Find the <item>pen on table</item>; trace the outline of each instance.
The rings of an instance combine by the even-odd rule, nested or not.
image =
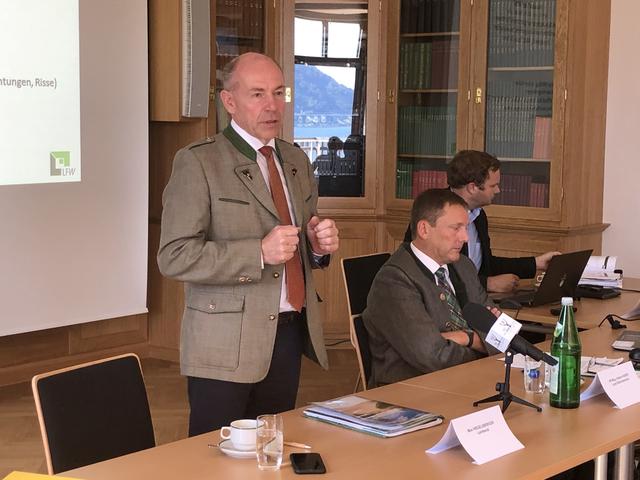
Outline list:
[[[294,448],[307,449],[311,449],[312,447],[308,445],[300,443],[284,441],[284,445],[289,446]]]

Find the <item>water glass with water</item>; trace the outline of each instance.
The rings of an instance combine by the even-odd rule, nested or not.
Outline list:
[[[283,420],[281,415],[276,414],[272,415],[262,415],[257,418],[256,447],[256,451],[258,467],[262,470],[275,470],[279,469],[282,462],[284,446],[283,445]]]
[[[545,363],[534,359],[528,356],[525,356],[524,383],[525,391],[531,393],[543,393],[545,388]]]

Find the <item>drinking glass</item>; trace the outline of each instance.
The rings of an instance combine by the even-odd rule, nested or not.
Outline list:
[[[256,452],[258,467],[262,470],[275,470],[279,469],[282,462],[283,454],[283,420],[281,415],[275,414],[273,415],[261,415],[257,418],[256,447]]]
[[[528,356],[525,356],[524,383],[525,391],[532,393],[543,393],[545,388],[545,363],[541,361],[538,361]]]

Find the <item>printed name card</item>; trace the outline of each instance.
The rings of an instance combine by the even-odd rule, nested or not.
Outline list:
[[[482,464],[513,452],[524,447],[511,431],[506,422],[498,405],[451,420],[445,433],[439,442],[425,453],[436,454],[457,446],[462,445],[465,450],[473,459],[475,464]]]
[[[609,397],[616,405],[616,407],[621,409],[633,404],[640,402],[640,381],[630,361],[598,372],[591,384],[580,396],[580,400],[583,401],[606,392]]]

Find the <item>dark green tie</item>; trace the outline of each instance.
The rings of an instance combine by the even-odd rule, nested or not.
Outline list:
[[[438,280],[438,285],[442,288],[449,308],[452,327],[452,330],[468,330],[469,328],[465,319],[463,318],[461,309],[456,297],[449,285],[444,267],[440,267],[435,273]]]

